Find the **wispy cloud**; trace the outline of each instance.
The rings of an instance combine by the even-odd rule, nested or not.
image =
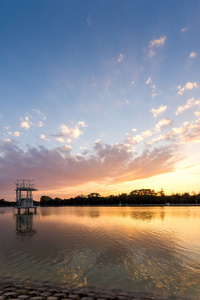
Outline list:
[[[165,36],[163,37],[162,37],[159,39],[155,39],[151,41],[150,40],[150,45],[149,45],[151,48],[155,46],[158,47],[162,45],[164,45],[165,41],[167,37]]]
[[[61,143],[65,143],[65,139],[60,137],[55,137],[56,140]],[[71,142],[71,138],[70,140],[69,138],[67,142]]]
[[[37,127],[43,127],[44,125],[45,124],[41,121],[39,121],[37,125]]]
[[[176,88],[179,90],[177,94],[179,95],[183,95],[183,93],[187,90],[191,90],[196,88],[197,90],[199,87],[199,86],[197,82],[188,82],[184,85],[186,86],[181,87],[181,85],[180,85]]]
[[[175,114],[177,115],[181,113],[185,110],[197,105],[200,105],[200,99],[199,99],[195,101],[194,102],[194,97],[190,98],[189,98],[186,103],[185,105],[181,106],[179,106]]]
[[[38,109],[33,108],[35,109],[31,110],[36,113],[44,119],[42,120],[46,120],[46,115],[43,113]]]
[[[91,25],[91,18],[92,20],[91,15],[89,15],[86,19],[88,26],[89,28]]]
[[[120,54],[119,55],[119,56],[117,60],[118,63],[122,62],[124,60],[125,56],[126,55]]]
[[[155,52],[151,49],[148,54],[148,58],[149,56],[150,58],[154,56],[155,54]]]
[[[13,141],[9,138],[5,138],[7,139],[2,140],[7,143],[11,143]]]
[[[137,144],[141,142],[149,137],[151,137],[153,134],[153,132],[149,130],[147,130],[145,131],[140,134],[138,134],[132,137],[128,137],[126,140],[126,144],[127,143],[134,145]],[[131,131],[135,132],[136,130],[134,129]]]
[[[150,77],[149,76],[146,82],[146,84],[148,84],[152,83],[152,81]]]
[[[188,30],[188,27],[184,27],[186,28],[183,28],[179,31],[182,33]]]
[[[152,93],[151,96],[153,98],[155,98],[157,95],[157,93]]]
[[[123,99],[122,101],[118,101],[117,104],[117,106],[129,105],[130,103],[131,102],[127,99]]]
[[[196,57],[196,53],[195,52],[191,52],[189,56],[189,58],[195,58]]]
[[[184,122],[180,127],[176,127],[172,128],[169,132],[162,134],[159,136],[152,139],[145,144],[147,144],[152,146],[155,143],[163,140],[166,141],[174,141],[172,142],[180,145],[181,144],[194,143],[199,142],[200,138],[200,118],[199,118],[194,122]],[[196,114],[194,114],[198,117],[200,117],[200,112]]]
[[[110,87],[112,84],[111,80],[109,79],[107,79],[105,85],[105,91],[108,92]]]
[[[151,41],[150,42],[148,48],[149,50],[148,55],[149,57],[153,57],[155,54],[154,48],[156,47],[160,47],[160,46],[164,45],[167,38],[168,37],[164,36],[162,37],[158,38],[160,39],[155,39]]]
[[[164,113],[167,108],[167,106],[161,105],[160,107],[156,109],[152,108],[151,111],[153,114],[154,118],[158,118],[156,117]]]
[[[156,124],[155,126],[155,130],[158,132],[159,132],[165,128],[166,127],[172,124],[172,120],[168,118],[165,118],[163,119]]]

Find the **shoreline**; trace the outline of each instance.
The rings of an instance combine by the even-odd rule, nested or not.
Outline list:
[[[62,300],[66,299],[71,300],[143,300],[147,299],[156,300],[161,300],[180,299],[180,296],[154,296],[153,293],[150,295],[144,295],[141,293],[128,292],[117,289],[110,290],[91,287],[79,287],[75,288],[62,285],[51,285],[49,282],[35,283],[28,281],[18,281],[4,280],[0,280],[0,300],[58,300]],[[186,300],[188,299],[184,297]]]
[[[34,208],[53,207],[98,207],[96,208],[101,207],[187,207],[191,206],[192,207],[196,207],[200,206],[200,203],[196,203],[198,204],[172,204],[168,205],[164,204],[144,204],[122,205],[124,204],[120,205],[35,205]],[[3,205],[5,206],[0,206],[0,208],[10,207],[11,208],[18,208],[14,206],[7,206]]]

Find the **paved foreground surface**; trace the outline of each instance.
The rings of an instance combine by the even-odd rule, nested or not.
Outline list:
[[[137,295],[133,293],[126,293],[115,290],[111,291],[104,290],[92,288],[82,288],[71,289],[63,287],[53,287],[47,284],[44,284],[40,286],[36,285],[31,285],[28,283],[18,283],[4,282],[0,282],[0,300],[10,300],[8,299],[17,300],[64,300],[62,299],[71,300],[138,300],[149,299],[154,300],[163,299],[184,299],[186,298],[169,297],[171,298],[159,297],[147,296]]]

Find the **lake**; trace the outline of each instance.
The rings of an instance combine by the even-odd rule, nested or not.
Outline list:
[[[30,280],[34,282],[46,281],[53,285],[62,285],[76,287],[85,286],[134,292],[137,294],[192,299],[199,299],[200,291],[200,207],[50,207],[42,207],[37,209],[37,214],[23,215],[17,215],[17,210],[10,208],[0,208],[0,279],[4,281],[7,277],[14,281],[19,280]]]

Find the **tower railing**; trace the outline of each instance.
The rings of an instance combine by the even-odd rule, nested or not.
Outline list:
[[[26,183],[16,183],[16,187],[17,189],[22,188],[28,188],[35,189],[35,185],[34,184]]]

